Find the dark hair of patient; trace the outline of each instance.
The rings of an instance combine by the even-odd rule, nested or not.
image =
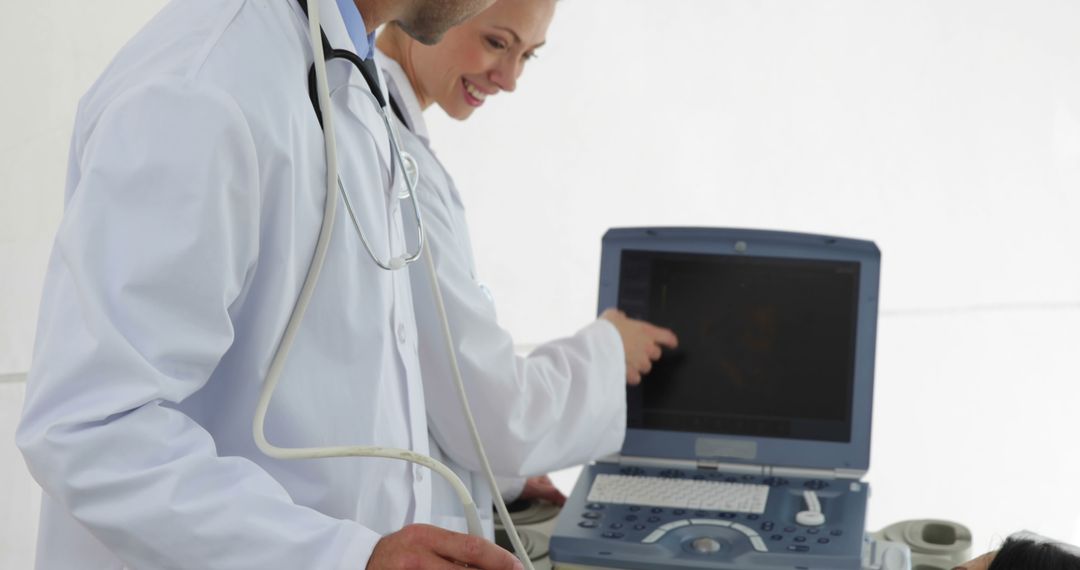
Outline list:
[[[1003,543],[987,570],[1080,570],[1080,557],[1065,551],[1052,543],[1038,542],[1024,538],[1014,538],[1010,537]]]

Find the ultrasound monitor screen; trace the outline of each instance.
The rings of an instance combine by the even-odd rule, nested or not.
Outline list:
[[[628,424],[630,428],[841,442],[850,442],[851,433],[859,264],[855,262],[624,250],[621,255],[618,306],[630,316],[672,329],[679,338],[679,348],[666,352],[639,386],[628,389]]]

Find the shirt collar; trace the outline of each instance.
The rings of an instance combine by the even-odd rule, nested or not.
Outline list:
[[[336,0],[341,15],[348,34],[352,41],[356,50],[356,54],[362,59],[368,59],[372,54],[374,42],[374,34],[367,34],[366,27],[362,15],[353,0]]]

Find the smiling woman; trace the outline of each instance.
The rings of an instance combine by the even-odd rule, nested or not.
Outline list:
[[[448,380],[454,376],[429,281],[436,278],[445,306],[455,354],[494,472],[505,477],[498,490],[504,498],[566,500],[542,473],[595,459],[618,450],[625,433],[625,383],[637,383],[661,353],[660,345],[675,345],[674,333],[627,317],[613,309],[572,336],[542,344],[524,358],[515,355],[513,338],[498,324],[490,293],[478,282],[463,204],[453,180],[432,151],[422,110],[436,104],[453,119],[466,120],[494,94],[514,91],[525,65],[545,43],[557,0],[498,0],[493,6],[448,33],[440,43],[429,47],[407,37],[400,28],[388,27],[379,38],[380,61],[399,122],[403,148],[416,159],[421,174],[416,192],[435,269],[413,266],[409,271],[419,335],[419,350],[433,451],[471,486],[476,505],[490,504],[492,496],[479,475],[479,463],[459,425],[457,408],[445,403],[457,399]],[[437,480],[433,484],[432,522],[450,529],[461,528],[462,519],[447,487]],[[479,156],[493,152],[495,146],[488,141],[474,148]],[[514,139],[515,131],[501,131],[497,140],[503,145]]]
[[[554,14],[556,0],[501,0],[491,8],[448,32],[440,43],[430,47],[412,40],[399,28],[391,26],[379,37],[378,47],[405,69],[422,109],[436,103],[452,118],[464,120],[489,97],[503,91],[512,92],[527,62],[545,42],[546,32]]]

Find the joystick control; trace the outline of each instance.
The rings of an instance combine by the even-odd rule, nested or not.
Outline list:
[[[801,511],[796,514],[796,522],[802,526],[813,527],[820,526],[824,524],[826,520],[824,514],[821,509],[821,505],[818,497],[816,491],[808,489],[803,492],[807,510]]]

